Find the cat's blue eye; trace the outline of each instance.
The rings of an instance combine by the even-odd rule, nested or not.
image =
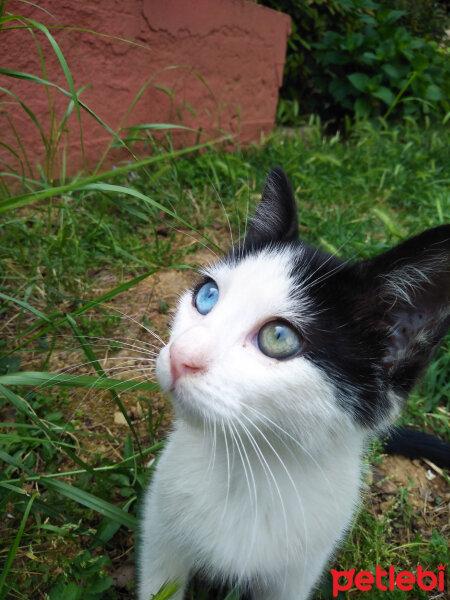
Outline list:
[[[198,290],[194,300],[195,305],[199,313],[205,315],[209,313],[216,303],[218,299],[219,292],[217,284],[213,280],[206,283]]]
[[[272,321],[264,325],[260,330],[257,338],[258,346],[262,353],[272,358],[283,359],[291,357],[297,354],[300,350],[302,346],[302,342],[300,337],[296,330],[283,321]]]

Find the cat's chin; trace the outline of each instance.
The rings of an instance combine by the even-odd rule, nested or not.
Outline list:
[[[208,387],[200,384],[197,386],[192,380],[196,376],[188,377],[182,378],[169,390],[168,394],[178,416],[189,421],[214,422],[226,422],[238,418],[238,411],[224,402],[222,398],[213,393],[209,393]]]
[[[214,377],[204,373],[183,374],[175,382],[171,373],[168,346],[161,351],[156,364],[156,377],[161,388],[169,397],[179,417],[189,420],[208,422],[221,422],[238,417],[240,412],[238,399],[233,399],[232,394],[224,395],[224,387],[214,381]]]

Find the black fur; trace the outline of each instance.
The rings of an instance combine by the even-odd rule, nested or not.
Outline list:
[[[450,225],[444,225],[427,231],[374,258],[352,264],[309,247],[298,239],[298,226],[295,200],[287,176],[278,166],[269,175],[247,237],[233,259],[237,260],[266,246],[279,247],[290,245],[299,257],[291,273],[301,289],[306,290],[318,315],[310,324],[299,324],[304,341],[303,355],[320,367],[340,391],[338,399],[357,421],[368,427],[375,428],[385,422],[395,402],[407,395],[430,360],[448,329],[450,322]]]
[[[399,454],[411,458],[426,458],[436,465],[442,468],[450,469],[450,444],[432,435],[419,431],[404,427],[395,427],[383,442],[383,446],[386,453],[391,454]]]
[[[266,181],[261,200],[254,215],[245,241],[246,249],[257,249],[270,243],[283,242],[289,242],[298,238],[298,231],[297,210],[294,197],[290,183],[283,169],[275,167],[270,173]]]

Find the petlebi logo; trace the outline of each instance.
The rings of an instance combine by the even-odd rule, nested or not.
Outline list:
[[[368,571],[361,571],[356,573],[354,568],[348,571],[339,571],[331,569],[333,589],[333,597],[337,597],[340,591],[347,591],[354,586],[361,592],[369,592],[375,587],[382,591],[393,591],[397,589],[403,591],[411,591],[415,586],[424,591],[444,591],[445,581],[445,565],[441,564],[437,566],[437,573],[428,570],[424,570],[421,565],[418,565],[416,573],[404,570],[396,572],[395,568],[391,566],[384,570],[380,566],[376,566],[375,574]]]

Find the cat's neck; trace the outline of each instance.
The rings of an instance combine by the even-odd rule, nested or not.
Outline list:
[[[177,418],[174,423],[174,431],[171,437],[176,439],[178,444],[189,449],[199,457],[207,458],[209,462],[229,466],[232,457],[235,462],[264,465],[267,460],[275,467],[280,466],[287,461],[297,468],[301,466],[308,469],[312,466],[320,464],[330,464],[337,460],[344,461],[348,458],[361,457],[366,449],[367,433],[349,423],[344,423],[338,428],[320,429],[301,436],[297,433],[289,431],[274,423],[268,423],[264,426],[248,423],[198,422]]]

